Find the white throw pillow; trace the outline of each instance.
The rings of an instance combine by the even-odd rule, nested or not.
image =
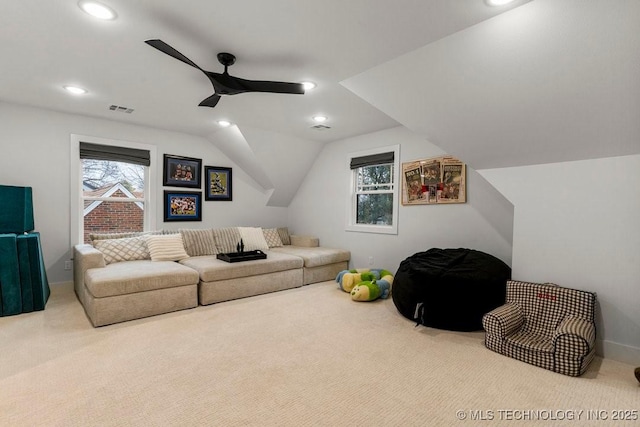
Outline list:
[[[268,251],[269,247],[263,235],[262,228],[258,227],[238,227],[239,232],[243,242],[245,251],[259,250],[264,251]]]
[[[152,261],[178,261],[189,257],[185,250],[181,234],[158,235],[152,235],[147,237],[146,240],[147,245]]]

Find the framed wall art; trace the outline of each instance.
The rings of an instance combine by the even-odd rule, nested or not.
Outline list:
[[[164,190],[164,222],[177,221],[201,221],[202,219],[201,211],[202,203],[202,192],[174,191],[170,191]]]
[[[163,185],[166,186],[180,187],[201,188],[201,180],[202,160],[200,159],[164,154],[163,169]]]
[[[436,157],[416,160],[402,164],[402,205],[441,204],[466,203],[466,164],[455,158],[450,156]]]
[[[212,166],[205,166],[205,200],[210,201],[218,200],[221,201],[232,201],[232,168]]]

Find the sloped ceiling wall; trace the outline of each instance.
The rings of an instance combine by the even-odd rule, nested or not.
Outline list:
[[[249,178],[249,183],[262,192],[270,195],[266,206],[279,207],[287,207],[296,193],[301,183],[322,147],[322,143],[302,139],[297,137],[245,126],[241,129],[234,125],[228,128],[222,129],[207,136],[207,139],[238,165]]]
[[[640,23],[640,2],[633,0],[608,1],[556,0],[536,0],[435,42],[344,81],[343,85],[402,124],[452,154],[461,158],[477,170],[481,169],[616,156],[640,153]]]

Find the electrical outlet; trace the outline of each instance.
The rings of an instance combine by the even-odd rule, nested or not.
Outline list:
[[[73,265],[71,260],[66,260],[64,264],[64,269],[67,270],[71,270]]]
[[[369,256],[368,259],[368,265],[371,266],[372,266],[374,262],[374,258],[373,256]]]

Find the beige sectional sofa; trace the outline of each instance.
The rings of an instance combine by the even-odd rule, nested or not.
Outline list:
[[[193,257],[180,261],[183,265],[191,268],[199,274],[198,293],[198,300],[201,305],[205,305],[240,298],[303,286],[303,260],[297,257],[268,250],[266,259],[232,263],[228,263],[218,259],[214,256],[203,256]]]
[[[336,249],[332,248],[320,247],[318,238],[309,236],[290,235],[291,245],[286,245],[271,248],[272,251],[291,255],[302,258],[304,263],[303,270],[303,285],[334,279],[339,272],[347,268],[345,262],[350,261],[350,252],[345,250]]]
[[[166,232],[120,234],[99,236],[92,244],[83,244],[74,246],[74,283],[75,291],[91,322],[95,327],[169,312],[282,290],[334,279],[338,272],[348,268],[350,251],[321,247],[317,238],[305,236],[287,236],[277,243],[270,242],[263,250],[267,259],[229,263],[216,258],[216,253],[235,252],[230,245],[237,238],[236,229],[231,227],[224,229],[190,230],[171,231],[174,244],[176,239],[183,243],[185,251],[182,255],[162,253],[160,258],[150,250],[153,242],[162,241]],[[247,250],[252,250],[253,239],[249,240]],[[174,260],[157,260],[163,257]]]

